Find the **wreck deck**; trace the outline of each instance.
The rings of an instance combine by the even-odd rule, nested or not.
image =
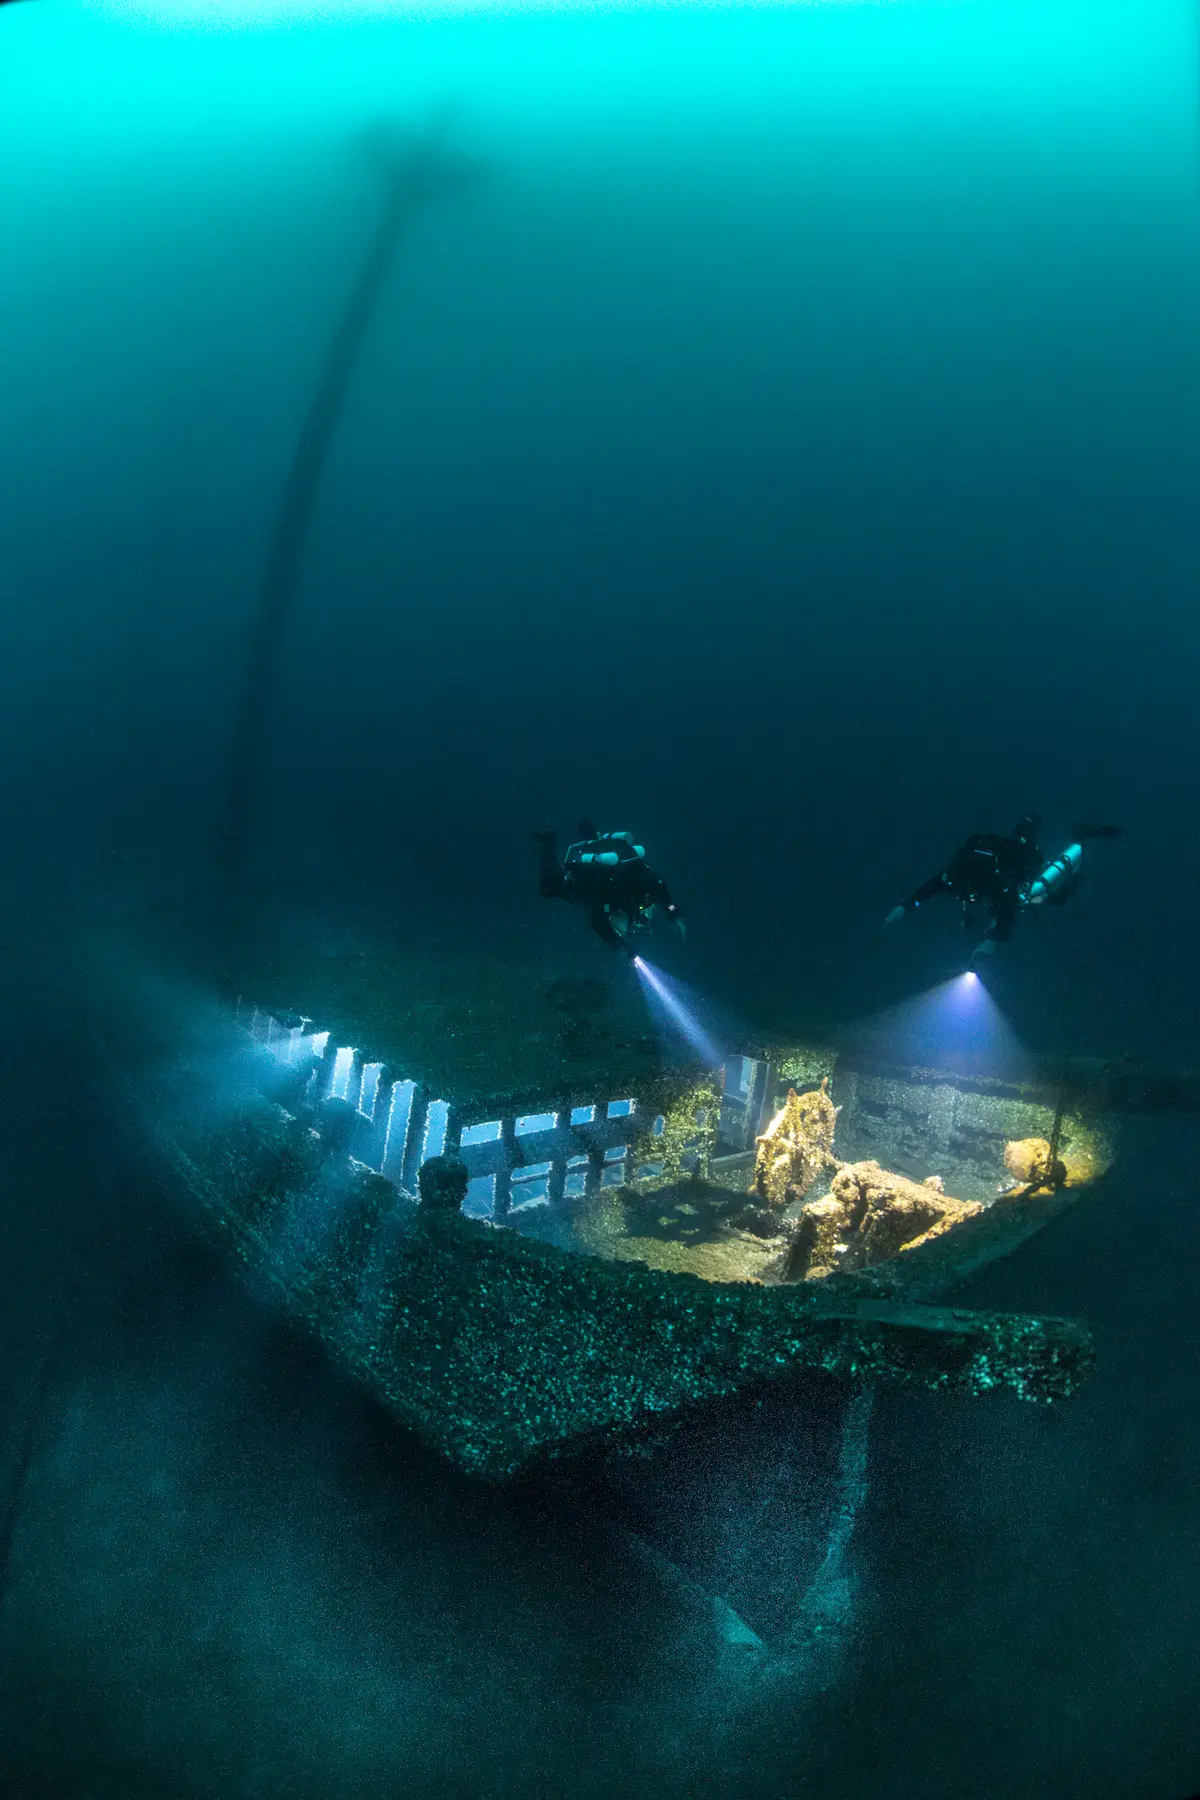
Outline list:
[[[1081,1195],[1106,1156],[1098,1133],[1043,1090],[847,1068],[823,1047],[773,1044],[730,1059],[721,1077],[664,1056],[658,1043],[621,1037],[624,1003],[536,964],[493,968],[484,998],[463,987],[479,960],[357,956],[259,964],[257,1004],[241,1006],[241,1040],[256,1095],[217,1119],[201,1105],[164,1112],[159,1144],[203,1226],[431,1446],[471,1472],[498,1477],[598,1442],[621,1448],[649,1425],[709,1399],[811,1370],[978,1394],[997,1389],[1042,1402],[1069,1396],[1092,1363],[1087,1328],[1070,1320],[993,1315],[931,1305],[982,1264],[1007,1253]],[[780,1279],[787,1246],[744,1226],[754,1137],[791,1085],[815,1089],[832,1070],[848,1148],[905,1160],[913,1178],[928,1170],[997,1195],[1006,1139],[1058,1133],[1077,1166],[1075,1186],[971,1207],[961,1224],[873,1267],[788,1283]],[[465,1214],[427,1216],[413,1200],[421,1161],[452,1150],[468,1164]]]

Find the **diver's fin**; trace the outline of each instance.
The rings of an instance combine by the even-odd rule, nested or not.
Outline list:
[[[597,828],[591,819],[583,817],[576,827],[579,841],[593,840],[599,836]]]

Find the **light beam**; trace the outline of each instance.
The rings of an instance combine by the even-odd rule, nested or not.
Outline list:
[[[716,1067],[724,1061],[724,1055],[692,1012],[685,1005],[663,975],[638,955],[632,960],[643,985],[643,990],[652,1009],[672,1025],[707,1066]]]
[[[1010,1080],[1026,1078],[1034,1072],[1034,1063],[976,971],[969,970],[888,1010],[852,1026],[846,1046],[869,1056],[872,1061],[944,1070],[948,1073]]]

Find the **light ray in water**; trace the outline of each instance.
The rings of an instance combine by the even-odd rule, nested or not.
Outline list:
[[[637,956],[633,960],[651,1010],[656,1016],[669,1022],[672,1027],[709,1066],[718,1066],[724,1061],[724,1055],[692,1011],[685,1005],[675,988],[662,973]]]
[[[976,971],[970,970],[884,1012],[854,1024],[845,1035],[844,1048],[867,1056],[873,1061],[944,1070],[948,1073],[1011,1080],[1024,1079],[1035,1073],[1035,1064]]]

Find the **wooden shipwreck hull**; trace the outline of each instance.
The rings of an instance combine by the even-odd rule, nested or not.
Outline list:
[[[925,1162],[994,1197],[1004,1140],[1055,1132],[1101,1170],[1106,1152],[1097,1131],[1042,1091],[956,1081],[930,1072],[840,1069],[829,1052],[777,1045],[731,1060],[724,1071],[622,1065],[601,1085],[596,1070],[560,1067],[548,1088],[510,1081],[429,1084],[419,1071],[379,1060],[300,1015],[243,1005],[240,1018],[252,1084],[233,1113],[177,1105],[162,1116],[159,1145],[204,1227],[431,1447],[471,1474],[500,1479],[591,1445],[628,1446],[647,1425],[733,1392],[814,1372],[979,1395],[1000,1390],[1037,1403],[1067,1398],[1092,1367],[1091,1336],[1080,1321],[979,1312],[941,1303],[973,1269],[1012,1249],[1086,1191],[1086,1184],[1003,1199],[932,1242],[858,1273],[790,1284],[700,1279],[671,1238],[657,1268],[650,1240],[627,1234],[599,1256],[582,1224],[621,1206],[696,1210],[705,1197],[745,1198],[747,1142],[786,1086],[813,1086],[832,1071],[847,1147],[919,1168]],[[427,1157],[449,1151],[466,1161],[470,1185],[463,1214],[430,1213],[414,1200],[416,1170]]]
[[[431,1215],[389,1193],[382,1179],[298,1155],[288,1121],[275,1114],[242,1121],[225,1147],[199,1163],[168,1138],[162,1146],[214,1230],[426,1443],[473,1473],[502,1477],[600,1434],[621,1434],[674,1409],[808,1370],[981,1394],[1001,1387],[1036,1402],[1065,1398],[1089,1370],[1092,1352],[1086,1327],[1069,1321],[929,1306],[853,1293],[850,1282],[799,1288],[720,1283],[587,1257],[457,1216]]]

